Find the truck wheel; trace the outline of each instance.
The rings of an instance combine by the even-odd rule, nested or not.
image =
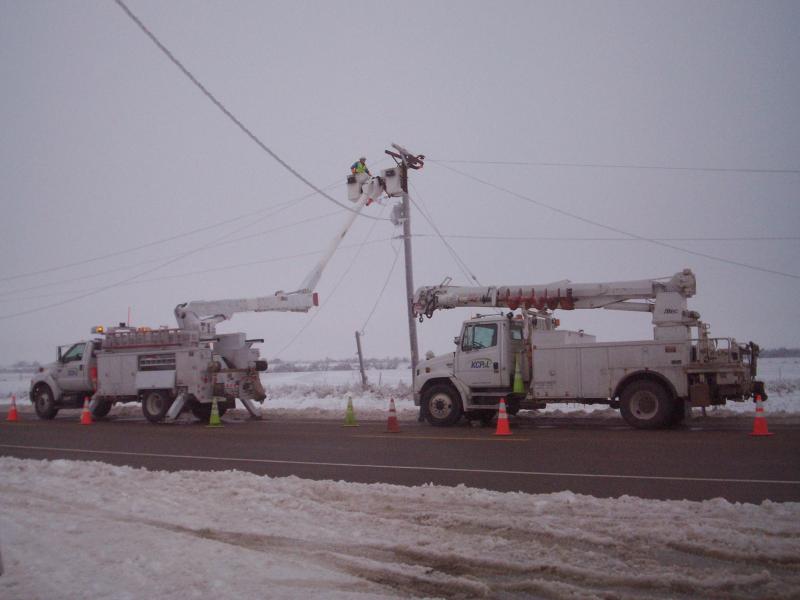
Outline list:
[[[52,420],[58,412],[52,392],[48,385],[41,384],[36,386],[33,392],[33,402],[38,418],[46,420]]]
[[[101,418],[107,416],[110,411],[112,407],[112,402],[109,400],[100,400],[95,407],[94,411],[92,412],[92,416],[96,418]]]
[[[460,397],[457,391],[449,385],[445,384],[431,386],[424,394],[422,400],[424,404],[426,418],[431,425],[438,426],[449,426],[457,423],[463,414],[463,410]]]
[[[195,418],[202,422],[207,423],[209,422],[212,410],[212,403],[195,403],[191,408],[191,412]],[[228,408],[218,405],[219,416],[222,417]]]
[[[621,413],[626,422],[634,428],[643,429],[657,429],[669,425],[674,414],[675,402],[671,395],[660,383],[650,380],[638,380],[627,385],[621,395]]]
[[[142,401],[142,408],[145,418],[152,423],[157,423],[163,420],[172,404],[173,399],[164,391],[153,391],[145,395]]]

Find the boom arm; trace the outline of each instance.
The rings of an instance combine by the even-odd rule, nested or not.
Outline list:
[[[554,310],[558,308],[565,310],[601,308],[652,312],[654,325],[693,324],[699,318],[698,314],[687,310],[686,299],[696,293],[696,278],[690,269],[685,269],[668,279],[647,279],[630,281],[574,284],[567,280],[541,285],[474,287],[463,287],[443,285],[419,288],[415,293],[413,310],[416,316],[432,318],[433,311],[458,307],[470,307],[544,309]]]
[[[318,296],[314,290],[320,279],[324,269],[360,212],[371,198],[377,198],[382,191],[382,184],[378,178],[372,178],[362,184],[363,191],[343,226],[332,241],[324,255],[302,282],[300,289],[290,292],[279,291],[272,295],[250,298],[205,301],[197,300],[177,305],[174,311],[179,328],[184,329],[199,330],[202,337],[214,337],[216,324],[229,319],[236,313],[276,311],[285,312],[306,312],[318,304]]]

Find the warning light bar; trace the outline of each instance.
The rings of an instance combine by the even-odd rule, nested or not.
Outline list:
[[[105,330],[104,326],[96,326],[91,329],[91,333],[94,334],[102,334],[106,331]]]

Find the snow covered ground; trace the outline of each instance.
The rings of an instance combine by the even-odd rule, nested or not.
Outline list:
[[[398,416],[401,420],[416,418],[418,410],[413,404],[411,396],[411,373],[408,368],[392,370],[367,371],[370,391],[363,391],[359,371],[349,371],[266,373],[261,376],[268,396],[262,408],[272,416],[288,415],[299,417],[340,419],[344,416],[348,393],[352,398],[358,419],[385,419],[389,398],[395,398]],[[792,420],[800,418],[800,358],[783,358],[779,359],[761,359],[759,363],[759,377],[766,382],[769,399],[764,406],[769,419],[788,418]],[[594,418],[621,419],[618,412],[602,405],[552,404],[542,411],[548,414],[567,415],[576,418]],[[11,393],[15,394],[21,408],[31,411],[28,399],[29,375],[0,374],[0,406],[8,404]],[[708,409],[707,414],[710,418],[744,416],[751,417],[753,413],[753,402],[730,402],[725,407]],[[140,407],[131,404],[113,408],[112,414],[125,413],[140,414]],[[237,418],[232,413],[228,418]]]
[[[702,502],[645,500],[629,497],[602,499],[565,492],[542,495],[496,492],[464,487],[372,485],[259,476],[236,471],[172,473],[65,460],[41,461],[0,458],[0,540],[6,573],[0,578],[0,598],[165,598],[374,598],[397,597],[585,598],[797,598],[800,587],[800,503],[735,504],[719,499]]]
[[[5,572],[0,578],[0,599],[60,598],[372,598],[395,597],[590,598],[800,598],[800,503],[737,504],[718,499],[703,502],[646,500],[630,497],[602,499],[565,492],[536,495],[436,486],[411,487],[266,477],[240,472],[156,472],[91,462],[0,459],[0,550]],[[359,419],[384,418],[389,397],[395,398],[401,418],[416,418],[409,390],[409,370],[369,372],[372,391],[362,393],[358,372],[265,374],[269,396],[264,409],[274,416],[343,418],[347,393],[352,395]],[[800,359],[766,359],[760,369],[770,395],[767,408],[769,418],[796,418],[800,410]],[[2,402],[15,392],[22,412],[30,412],[26,377],[0,376]],[[553,409],[577,418],[620,418],[614,410],[555,405]],[[751,415],[752,402],[708,412],[719,419]],[[113,409],[140,412],[136,406]]]

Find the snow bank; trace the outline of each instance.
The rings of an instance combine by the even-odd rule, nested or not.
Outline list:
[[[644,500],[630,497],[602,499],[565,492],[539,495],[495,492],[467,487],[413,487],[265,477],[236,471],[167,473],[78,461],[40,461],[0,458],[1,483],[0,546],[6,572],[0,579],[0,598],[377,598],[397,596],[438,597],[649,598],[795,598],[800,585],[800,503],[735,504],[719,499],[704,502]]]

